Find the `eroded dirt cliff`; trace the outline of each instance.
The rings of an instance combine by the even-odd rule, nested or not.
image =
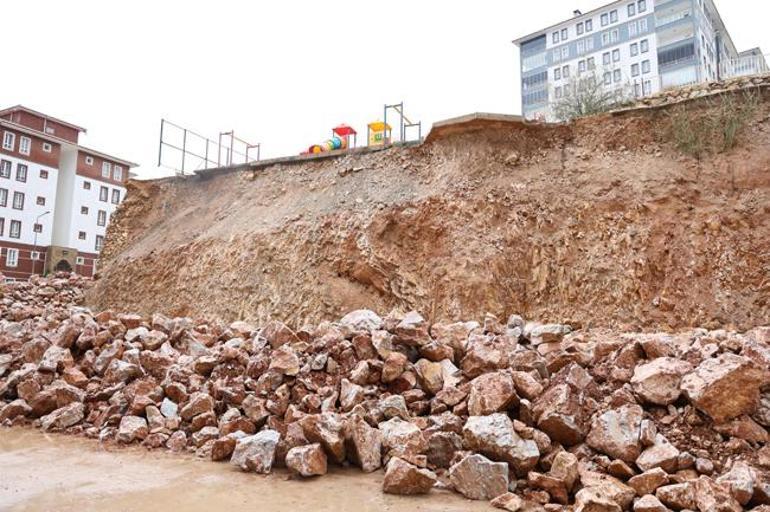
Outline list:
[[[132,183],[128,198],[111,223],[99,281],[89,292],[88,301],[94,307],[262,322],[272,317],[296,326],[338,317],[354,308],[418,310],[433,321],[515,313],[574,325],[663,329],[696,326],[746,328],[770,322],[770,95],[765,93],[735,148],[695,159],[668,142],[671,107],[631,111],[558,126],[476,121],[437,134],[422,145],[336,159],[222,174],[205,180],[196,177]],[[711,102],[693,108],[712,108]]]

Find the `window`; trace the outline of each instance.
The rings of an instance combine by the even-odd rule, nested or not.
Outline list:
[[[636,35],[637,33],[637,23],[635,22],[633,22],[628,25],[629,35],[630,36],[632,37]]]
[[[38,196],[36,199],[36,204],[40,206],[45,206],[46,202],[46,201],[45,197],[41,196]]]
[[[40,260],[41,258],[41,253],[37,251],[32,251],[30,254],[30,258],[35,261]]]
[[[647,53],[649,50],[649,44],[647,39],[645,39],[641,41],[640,44],[641,53]]]
[[[7,206],[8,194],[8,190],[3,188],[0,188],[0,206],[5,207]]]
[[[586,40],[586,50],[588,51],[592,51],[594,48],[594,39],[592,38],[590,38]]]
[[[634,86],[634,93],[636,97],[638,97],[642,96],[642,88],[641,84],[637,83],[635,83]]]
[[[16,238],[16,239],[20,238],[21,230],[21,221],[16,220],[12,220],[10,224],[9,235],[10,238]]]
[[[610,12],[610,22],[613,23],[614,23],[618,22],[618,11],[616,10],[614,10]]]
[[[557,49],[553,51],[553,61],[555,62],[559,62],[561,59],[561,51],[558,49]]]
[[[114,165],[113,179],[117,181],[122,181],[122,176],[123,170],[121,166]]]
[[[621,81],[621,71],[618,69],[613,71],[613,81],[617,83]]]
[[[612,43],[615,43],[619,41],[619,30],[617,29],[615,29],[610,31],[610,39]]]
[[[642,72],[643,74],[647,74],[650,73],[651,69],[650,61],[648,60],[646,60],[642,62]]]
[[[100,235],[97,235],[95,245],[95,249],[98,253],[102,249],[104,241],[104,237]]]
[[[107,219],[106,211],[102,210],[98,210],[97,221],[97,225],[100,226],[105,226],[106,224],[106,217]],[[558,86],[557,89],[559,89]]]
[[[652,93],[652,81],[650,80],[645,80],[644,83],[644,95],[648,95]]]
[[[562,68],[562,75],[564,79],[569,78],[570,74],[570,67],[567,65]]]
[[[611,53],[609,52],[605,52],[603,55],[603,65],[607,66],[611,64]]]
[[[641,13],[646,11],[646,0],[638,0],[637,4],[638,6],[638,12]]]
[[[609,45],[610,43],[610,37],[609,32],[606,32],[602,33],[602,45],[605,46]]]
[[[561,86],[557,86],[555,89],[555,98],[558,99],[562,98],[562,88]]]
[[[558,44],[559,42],[559,32],[557,31],[552,34],[552,43],[554,44]]]
[[[2,160],[1,162],[0,160],[0,177],[5,178],[10,178],[11,174],[12,164],[10,161],[6,160]]]
[[[613,62],[619,62],[620,60],[620,51],[619,49],[615,49],[612,53],[612,58]]]
[[[601,15],[601,26],[607,26],[609,23],[609,15],[606,13]]]
[[[19,163],[17,165],[16,180],[22,182],[26,182],[27,180],[27,173],[28,169],[27,165],[26,165]]]
[[[606,85],[610,85],[612,81],[612,76],[611,72],[605,72],[604,75],[604,84]]]
[[[4,132],[3,145],[3,149],[11,151],[15,151],[15,134],[10,132]]]
[[[48,134],[55,134],[55,130],[54,127],[48,126],[46,126],[45,131]]]
[[[26,155],[29,155],[31,150],[31,140],[29,137],[21,136],[20,139],[19,149],[19,153]]]
[[[647,31],[648,29],[648,24],[647,19],[642,19],[638,21],[639,29],[639,33],[643,33]]]
[[[86,232],[82,231],[79,231],[78,235],[78,239],[81,240],[86,240],[86,236],[87,236]]]
[[[24,193],[20,192],[14,192],[12,208],[18,210],[23,210],[24,206]]]
[[[86,206],[81,206],[81,214],[86,215],[88,215],[89,211],[89,208]]]
[[[583,40],[577,42],[577,52],[578,54],[582,54],[585,53],[585,41],[581,41]]]
[[[85,160],[86,165],[92,166],[94,164],[94,160],[93,157],[89,156],[87,156],[86,155]]]
[[[86,190],[90,190],[91,188],[91,183],[87,181],[84,181],[83,184],[83,189]]]
[[[43,224],[35,223],[33,227],[33,231],[36,233],[42,233],[43,226],[41,225]]]
[[[639,76],[640,73],[639,64],[633,64],[631,67],[631,75],[634,77]]]
[[[565,59],[569,57],[569,46],[563,46],[561,50],[562,55],[562,59]]]
[[[633,58],[633,56],[637,56],[639,52],[639,47],[638,43],[634,43],[630,45],[630,54]]]
[[[628,16],[634,16],[636,13],[636,5],[632,3],[628,5]]]
[[[583,22],[579,22],[576,27],[576,31],[577,35],[582,35],[584,32],[584,24]]]
[[[596,66],[595,63],[595,58],[593,57],[591,57],[587,59],[587,66],[589,70],[594,70]]]
[[[41,169],[39,173],[39,177],[42,179],[48,179],[49,175],[49,173],[47,170],[43,169]]]
[[[116,205],[120,203],[120,190],[116,189],[112,189],[112,203]]]
[[[100,186],[100,193],[99,197],[100,201],[107,202],[108,200],[108,194],[109,192],[107,187],[102,186],[101,188]]]
[[[562,41],[566,41],[568,38],[568,30],[569,29],[565,28],[561,30],[561,39]]]
[[[561,68],[555,68],[553,72],[554,74],[554,80],[560,80],[561,78]]]
[[[19,254],[18,249],[10,248],[6,248],[6,267],[17,267],[18,263],[18,258]]]
[[[111,176],[111,164],[108,162],[103,162],[102,165],[102,178],[110,178]]]
[[[593,29],[592,21],[593,20],[589,19],[585,21],[585,28],[586,32],[591,32]]]
[[[4,232],[4,228],[5,220],[4,218],[0,218],[0,236],[3,236]]]
[[[43,152],[50,153],[52,152],[52,146],[50,143],[44,142],[42,145]]]
[[[77,256],[79,257],[76,257],[76,265],[80,265],[81,266],[85,264],[85,258],[81,256]]]
[[[586,61],[584,60],[582,60],[578,62],[578,73],[579,75],[585,72],[586,72],[587,68],[586,67]]]

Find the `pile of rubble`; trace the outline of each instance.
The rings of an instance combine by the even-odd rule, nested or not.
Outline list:
[[[669,510],[734,511],[770,504],[770,449],[767,445],[770,422],[770,328],[757,328],[747,333],[695,330],[677,335],[575,331],[566,325],[532,323],[513,315],[504,322],[489,314],[482,322],[428,324],[418,313],[380,315],[367,310],[354,311],[338,321],[295,331],[276,320],[260,327],[241,322],[229,324],[155,315],[149,318],[106,311],[96,314],[80,306],[82,279],[63,275],[5,285],[0,311],[0,422],[98,438],[101,442],[140,443],[149,448],[185,451],[261,474],[283,466],[299,478],[326,474],[328,465],[354,465],[369,473],[384,467],[384,492],[415,495],[444,487],[510,511],[622,511],[653,512]]]
[[[732,78],[722,81],[709,82],[667,89],[648,97],[638,100],[632,108],[637,108],[641,106],[654,107],[679,103],[689,100],[743,90],[755,90],[770,87],[770,73],[761,75],[747,76]]]

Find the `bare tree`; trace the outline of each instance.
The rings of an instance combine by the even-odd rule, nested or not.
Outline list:
[[[605,86],[603,78],[598,76],[596,72],[589,72],[573,78],[561,88],[561,94],[556,99],[552,106],[554,116],[558,119],[563,121],[610,111],[629,101],[630,95],[628,86],[612,89]]]

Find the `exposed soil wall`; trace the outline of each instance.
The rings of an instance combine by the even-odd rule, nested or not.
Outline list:
[[[419,147],[396,148],[373,154],[225,174],[206,180],[195,178],[130,183],[129,196],[110,226],[100,278],[87,297],[93,307],[255,321],[277,318],[295,326],[335,318],[355,308],[417,310],[433,321],[515,313],[574,325],[664,329],[696,326],[745,328],[770,323],[770,98],[766,93],[735,149],[697,160],[684,155],[666,141],[667,109],[650,109],[587,119],[570,125],[548,126],[478,121],[444,133]]]

